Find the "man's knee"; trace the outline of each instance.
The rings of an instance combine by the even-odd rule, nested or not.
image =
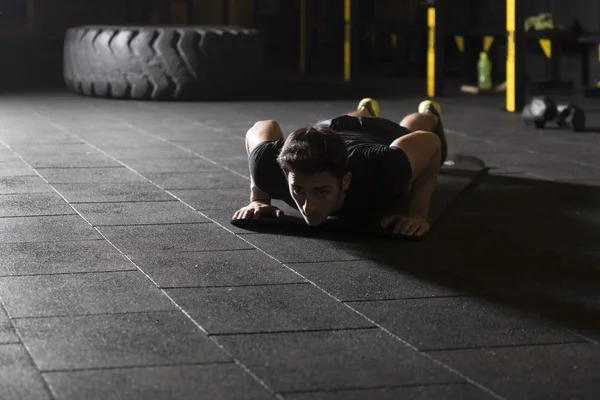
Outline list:
[[[257,121],[247,132],[245,139],[247,153],[250,153],[254,147],[260,143],[266,141],[274,141],[283,139],[283,134],[280,126],[277,121],[270,120]]]
[[[438,118],[435,114],[431,113],[414,113],[405,117],[399,124],[404,127],[411,131],[418,131],[422,130],[427,131],[431,131],[435,130],[439,122]]]

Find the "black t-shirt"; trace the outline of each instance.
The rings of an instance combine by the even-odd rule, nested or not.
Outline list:
[[[402,149],[390,145],[394,139],[408,133],[406,129],[391,121],[373,117],[355,117],[341,116],[319,124],[333,130],[342,137],[346,145],[349,157],[349,171],[353,176],[342,208],[334,214],[343,218],[349,217],[355,220],[368,220],[374,217],[380,218],[392,208],[398,207],[405,198],[412,178],[412,170],[407,156]],[[294,208],[298,208],[291,195],[283,172],[276,161],[285,140],[263,142],[256,146],[249,156],[249,167],[254,183],[271,198],[282,200]]]

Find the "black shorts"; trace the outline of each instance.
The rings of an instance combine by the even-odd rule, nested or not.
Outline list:
[[[344,115],[318,122],[315,126],[324,127],[332,130],[336,132],[354,132],[366,135],[376,140],[381,144],[391,144],[394,140],[411,132],[411,131],[395,122],[384,118],[363,116],[358,117]]]
[[[266,193],[272,199],[282,200],[292,207],[297,208],[290,194],[285,175],[276,160],[285,140],[263,142],[256,146],[249,155],[249,172],[256,186]],[[409,133],[409,130],[390,120],[378,117],[355,117],[343,115],[331,119],[318,122],[315,126],[328,128],[336,132],[350,132],[367,136],[375,143],[388,146],[396,139]],[[402,176],[398,181],[406,181],[409,185],[412,173],[409,161],[403,150],[399,148],[391,147],[398,156],[394,158],[401,161],[396,163]]]

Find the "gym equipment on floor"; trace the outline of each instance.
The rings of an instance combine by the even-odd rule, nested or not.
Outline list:
[[[522,116],[526,126],[534,126],[538,129],[545,129],[548,122],[555,122],[558,128],[565,129],[570,129],[575,132],[579,132],[585,130],[586,118],[584,110],[576,105],[572,104],[557,104],[554,100],[546,96],[533,98],[530,103],[526,104],[523,110]]]
[[[68,88],[78,94],[95,97],[148,100],[227,99],[242,93],[256,83],[263,70],[263,41],[259,31],[232,26],[130,26],[84,26],[71,28],[67,31],[64,45],[64,78]]]

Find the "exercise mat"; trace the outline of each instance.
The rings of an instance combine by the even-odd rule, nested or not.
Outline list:
[[[417,240],[422,239],[395,234],[381,228],[378,220],[368,225],[359,225],[334,217],[330,217],[318,227],[311,227],[306,224],[298,211],[280,202],[274,201],[273,204],[283,210],[285,214],[278,218],[252,219],[245,219],[231,220],[232,225],[248,231],[267,233],[279,233],[297,235],[316,235],[324,233],[337,233],[383,236],[388,238],[410,240]],[[428,220],[432,228],[448,209],[476,180],[486,169],[484,162],[476,157],[459,154],[450,154],[445,164],[441,169],[436,189],[433,196]]]

